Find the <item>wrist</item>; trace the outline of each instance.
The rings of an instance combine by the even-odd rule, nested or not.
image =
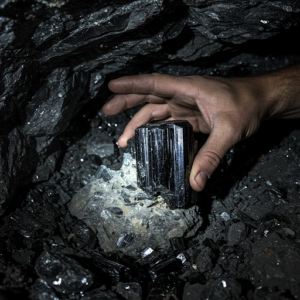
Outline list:
[[[299,66],[295,66],[287,69],[275,72],[254,78],[259,82],[263,91],[262,94],[263,100],[265,103],[265,115],[264,119],[285,118],[300,118],[300,75]]]

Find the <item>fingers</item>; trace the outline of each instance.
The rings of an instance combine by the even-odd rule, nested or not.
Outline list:
[[[168,105],[166,104],[147,104],[139,110],[131,120],[126,127],[121,137],[119,138],[118,143],[120,147],[126,147],[128,139],[129,139],[135,135],[135,129],[140,126],[153,121],[163,120],[169,118],[170,116],[170,110]]]
[[[161,97],[166,97],[170,98],[174,96],[180,80],[178,77],[169,75],[155,73],[153,74],[149,74],[133,76],[129,76],[123,77],[113,80],[109,82],[109,89],[115,93],[124,94],[150,94],[155,95]]]
[[[119,94],[114,97],[114,98],[104,105],[102,109],[104,113],[105,114],[109,116],[118,114],[126,110],[127,109],[134,107],[140,104],[145,102],[158,103],[163,103],[166,101],[164,98],[158,97],[154,95],[128,94],[124,94],[126,95]]]
[[[190,177],[190,183],[192,188],[197,191],[202,191],[204,188],[209,178],[220,163],[221,159],[225,156],[226,152],[236,143],[238,142],[238,137],[236,129],[232,126],[227,126],[221,123],[223,126],[217,127],[219,128],[214,128],[207,141],[202,148],[201,148],[194,161]]]

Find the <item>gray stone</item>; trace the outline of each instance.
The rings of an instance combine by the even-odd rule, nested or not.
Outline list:
[[[182,300],[201,300],[201,293],[202,291],[204,286],[198,283],[194,283],[196,284],[192,284],[185,286]]]
[[[116,292],[124,298],[124,299],[129,300],[141,300],[142,298],[142,289],[139,283],[135,282],[127,283],[119,282],[116,287]]]
[[[211,274],[211,275],[213,278],[217,278],[221,276],[223,273],[223,271],[220,265],[218,264],[217,263],[213,270]]]
[[[300,257],[298,249],[292,244],[290,240],[280,238],[279,235],[273,232],[267,236],[255,242],[252,249],[254,255],[251,261],[251,264],[256,274],[258,280],[260,280],[262,286],[275,287],[279,289],[286,289],[290,290],[297,289],[297,286],[300,281],[300,267],[299,263]]]
[[[206,272],[212,269],[213,265],[212,260],[211,254],[212,255],[211,249],[208,247],[206,247],[198,256],[196,259],[196,263],[198,270],[202,273]]]
[[[253,206],[248,206],[243,212],[252,219],[257,221],[258,220],[259,220],[265,215],[272,212],[273,210],[273,206],[271,205],[260,205],[262,206],[255,205],[251,205]]]
[[[90,271],[85,269],[78,263],[75,260],[63,255],[57,254],[52,254],[48,252],[43,252],[37,260],[35,264],[35,269],[38,275],[59,292],[69,294],[73,293],[82,292],[89,288],[93,282],[93,276]]]
[[[291,239],[294,239],[296,235],[294,231],[289,228],[288,228],[285,227],[281,229],[280,232],[283,237]]]
[[[235,223],[230,226],[228,233],[228,244],[231,245],[236,245],[243,240],[246,236],[247,232],[245,224],[241,222],[237,223]]]
[[[202,291],[201,300],[212,299],[224,299],[237,300],[241,299],[241,295],[242,289],[241,285],[236,281],[232,279],[229,279],[225,277],[221,277],[215,280],[209,280],[204,287]]]
[[[103,143],[101,144],[97,143],[93,143],[89,145],[88,144],[87,151],[88,155],[96,155],[102,158],[107,157],[105,156],[110,156],[114,154],[114,145],[111,143]]]
[[[178,209],[170,210],[164,200],[161,196],[155,197],[154,204],[150,206],[148,204],[149,199],[153,197],[149,196],[137,186],[136,172],[136,162],[129,153],[125,153],[122,168],[118,171],[114,171],[102,166],[99,168],[105,169],[110,176],[109,179],[103,175],[103,171],[100,176],[93,177],[92,181],[80,190],[73,198],[70,205],[70,210],[73,215],[84,221],[87,225],[91,227],[97,235],[101,247],[107,252],[117,250],[139,258],[140,253],[147,247],[154,249],[167,249],[169,246],[169,239],[177,237],[190,237],[194,235],[202,224],[202,220],[198,207],[194,206],[184,209]]]
[[[224,212],[220,214],[220,216],[223,221],[227,221],[230,220],[230,215],[226,212]]]

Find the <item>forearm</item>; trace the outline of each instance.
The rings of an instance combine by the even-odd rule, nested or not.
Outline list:
[[[265,101],[268,105],[264,119],[277,118],[300,118],[300,65],[296,65],[291,67],[261,76],[255,78],[260,81],[260,88],[262,91],[263,97],[262,101]]]

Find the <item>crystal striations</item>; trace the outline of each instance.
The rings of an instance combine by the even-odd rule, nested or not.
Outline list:
[[[135,139],[137,167],[137,178],[139,187],[149,193],[153,194],[160,191],[168,201],[170,208],[181,207],[185,207],[187,203],[191,200],[193,193],[189,183],[189,177],[195,151],[193,133],[192,127],[188,121],[175,121],[160,122],[155,124],[147,124],[139,127],[135,130],[136,135]]]

